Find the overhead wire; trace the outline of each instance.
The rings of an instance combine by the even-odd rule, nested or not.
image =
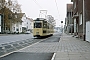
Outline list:
[[[41,8],[43,7],[41,6],[40,6],[38,2],[36,0],[32,0]]]
[[[60,18],[60,15],[58,5],[56,0],[55,1],[55,2],[57,10],[59,16]],[[39,4],[36,0],[32,0],[40,7],[38,8],[42,8],[41,4],[40,6]]]
[[[55,2],[57,10],[59,16],[60,18],[59,7],[58,9],[57,1],[55,0]]]
[[[36,1],[38,0],[33,0],[37,5],[40,9],[43,9],[41,5]],[[41,13],[41,10],[39,16],[40,18],[40,14],[44,14],[45,13]]]

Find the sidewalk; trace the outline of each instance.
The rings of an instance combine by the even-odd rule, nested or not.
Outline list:
[[[61,36],[61,41],[60,42],[61,46],[58,46],[62,49],[56,53],[55,60],[90,60],[90,43],[87,42],[77,38],[70,36],[72,35],[63,34],[62,38]]]
[[[74,37],[72,37],[72,35],[63,34],[61,37],[60,42],[46,43],[38,43],[31,46],[25,49],[18,51],[21,52],[28,52],[41,53],[50,53],[55,52],[56,54],[55,58],[53,59],[56,60],[90,60],[90,43],[87,42]]]

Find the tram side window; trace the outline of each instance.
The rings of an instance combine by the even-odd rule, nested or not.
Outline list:
[[[43,28],[47,28],[47,21],[43,21]]]
[[[45,24],[44,23],[43,28],[47,28],[47,24]]]
[[[40,23],[34,23],[34,28],[42,28],[42,24]]]

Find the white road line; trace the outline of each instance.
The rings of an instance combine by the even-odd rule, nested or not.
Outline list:
[[[54,53],[51,60],[54,60],[56,55],[56,53]]]
[[[4,57],[11,54],[15,52],[18,52],[19,51],[27,48],[38,43],[47,39],[48,38],[41,40],[40,41],[30,45],[26,47],[15,51],[5,54],[1,56],[0,55],[0,59],[2,57]]]

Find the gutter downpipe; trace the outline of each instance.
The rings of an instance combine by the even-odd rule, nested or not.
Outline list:
[[[84,2],[86,1],[83,0],[83,39],[85,42],[85,5]]]
[[[71,10],[71,25],[72,23],[72,8]],[[71,26],[71,36],[72,34],[72,27],[74,26]]]

